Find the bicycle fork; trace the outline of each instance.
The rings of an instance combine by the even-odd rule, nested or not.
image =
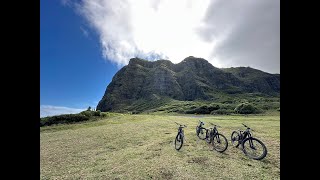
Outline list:
[[[239,141],[242,145],[242,141],[245,139],[247,138],[245,137],[249,138],[249,144],[250,148],[256,150],[255,146],[253,144],[252,138],[250,137],[252,137],[250,133],[246,135],[245,135],[243,139],[240,141]]]
[[[217,139],[217,142],[220,143],[221,143],[220,139],[219,134],[216,135]],[[212,138],[212,140],[213,140],[213,139]]]
[[[257,149],[254,147],[252,139],[250,138],[249,140],[250,148],[254,149],[255,150]]]

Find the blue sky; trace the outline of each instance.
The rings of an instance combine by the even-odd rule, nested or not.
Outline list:
[[[41,0],[40,5],[40,116],[52,115],[66,113],[75,113],[87,108],[88,106],[95,107],[103,95],[114,74],[122,67],[128,64],[130,58],[138,57],[150,60],[165,59],[178,63],[188,56],[200,57],[206,59],[214,66],[220,68],[248,66],[270,73],[280,73],[280,1],[260,0],[248,0],[244,1],[234,0],[174,0]]]
[[[95,107],[103,95],[107,86],[118,69],[117,65],[103,58],[99,45],[97,35],[89,29],[84,20],[71,9],[65,6],[59,1],[44,0],[40,2],[40,80],[40,115],[44,116],[58,114],[65,112],[73,112],[72,107],[77,110],[86,109],[88,106]]]

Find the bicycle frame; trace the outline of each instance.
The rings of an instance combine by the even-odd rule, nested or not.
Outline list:
[[[200,122],[198,126],[197,125],[199,132],[200,130],[201,129],[206,129],[203,127],[201,127],[205,124],[203,122],[199,121]]]
[[[178,126],[179,125],[178,130],[178,134],[180,134],[181,132],[182,136],[183,138],[184,136],[184,132],[183,128],[187,127],[188,126],[182,125],[175,122]]]
[[[183,136],[184,136],[184,132],[183,127],[179,127],[178,130],[178,134],[181,133],[182,135]]]
[[[248,127],[245,131],[241,131],[241,130],[239,131],[240,137],[239,142],[241,145],[241,143],[244,139],[252,137],[252,135],[249,128]],[[254,148],[253,144],[251,139],[249,139],[249,143],[251,148]]]
[[[200,122],[199,126],[198,124],[199,128],[203,126],[204,124],[205,123],[199,120],[199,124]]]
[[[217,139],[219,144],[220,142],[220,138],[218,134],[218,130],[217,129],[215,125],[213,129],[206,129],[207,133],[206,131],[206,138],[210,138],[210,141],[213,140],[213,136],[214,138],[217,134]],[[210,136],[207,136],[208,135]]]
[[[208,131],[206,132],[211,131],[208,133],[206,134],[209,134],[209,137],[213,137],[214,135],[218,133],[217,128],[215,127],[212,129],[205,129]]]

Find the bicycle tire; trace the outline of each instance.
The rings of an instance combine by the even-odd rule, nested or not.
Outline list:
[[[204,140],[206,139],[206,133],[202,131],[206,129],[201,127],[201,128],[198,128],[198,130],[197,130],[197,135],[199,139]],[[201,135],[205,135],[203,138]],[[200,135],[200,134],[202,134]]]
[[[260,160],[266,157],[267,153],[267,149],[263,142],[256,138],[250,137],[248,139],[247,137],[244,141],[243,139],[242,145],[244,154],[250,158],[257,160]],[[249,142],[250,143],[249,139],[250,140],[255,141],[262,146],[263,150],[262,154],[259,156],[252,156],[247,152],[246,147],[246,142]],[[250,147],[250,144],[249,146],[252,150],[253,148]]]
[[[234,147],[238,147],[240,143],[239,142],[240,135],[237,131],[233,131],[231,135],[231,142]]]
[[[206,130],[206,135],[205,140],[209,145],[212,141],[210,135],[211,131],[210,130]]]
[[[217,151],[221,153],[227,150],[228,146],[228,142],[227,138],[223,135],[219,133],[218,133],[214,135],[212,139],[212,142],[211,142],[213,146],[213,148]],[[223,146],[221,149],[217,148],[218,147],[216,143],[217,143],[222,144],[220,143],[221,141],[221,140],[225,142],[224,148]],[[216,140],[218,141],[215,141]]]
[[[183,143],[183,135],[180,133],[178,133],[175,139],[175,149],[179,151],[182,147]],[[179,146],[177,142],[181,143],[179,144]]]

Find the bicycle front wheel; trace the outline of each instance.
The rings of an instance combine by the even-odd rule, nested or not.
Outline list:
[[[183,144],[183,135],[180,133],[178,133],[175,140],[175,148],[176,150],[180,150]]]
[[[217,151],[222,153],[223,152],[227,149],[228,145],[228,141],[226,137],[223,135],[219,133],[218,133],[213,137],[212,142],[213,148]]]
[[[246,138],[242,143],[243,150],[244,154],[251,158],[256,160],[260,160],[264,158],[267,154],[267,149],[265,145],[259,140],[255,138],[251,137],[250,138]]]
[[[238,147],[239,145],[240,136],[238,132],[237,131],[233,131],[231,137],[231,142],[233,146]]]

